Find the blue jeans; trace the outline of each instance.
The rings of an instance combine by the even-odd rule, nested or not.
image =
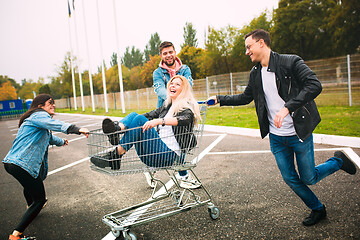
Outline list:
[[[126,131],[124,135],[121,139],[119,144],[127,151],[134,145],[138,155],[142,162],[151,167],[162,167],[171,166],[175,161],[182,162],[184,159],[184,153],[179,156],[166,145],[161,139],[157,131],[153,128],[145,131],[144,133],[141,127],[149,120],[145,116],[132,112],[120,121],[125,125],[126,129],[133,129],[129,131]]]
[[[308,137],[305,141],[301,142],[297,136],[278,136],[270,133],[269,137],[271,150],[275,157],[278,167],[285,182],[303,201],[310,209],[314,210],[322,208],[323,205],[307,185],[311,185],[315,184],[327,176],[339,170],[342,165],[342,160],[338,158],[332,157],[324,163],[315,166],[314,153],[313,136]],[[298,173],[295,168],[294,155],[295,153]]]

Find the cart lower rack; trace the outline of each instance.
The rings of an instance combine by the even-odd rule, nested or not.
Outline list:
[[[131,174],[145,172],[150,173],[151,181],[155,184],[150,198],[146,201],[106,215],[101,219],[109,227],[116,238],[123,234],[124,239],[136,240],[136,236],[130,232],[130,228],[136,226],[186,211],[199,206],[207,205],[211,218],[216,220],[219,216],[219,210],[213,202],[211,195],[193,171],[199,160],[199,152],[201,145],[203,132],[207,110],[206,105],[201,105],[200,109],[201,117],[200,123],[190,130],[185,127],[178,126],[168,133],[168,129],[148,130],[144,132],[141,128],[132,128],[110,134],[106,134],[100,129],[91,131],[88,140],[89,155],[91,160],[91,169],[97,171],[110,175]],[[196,189],[189,189],[181,186],[179,178],[178,172],[186,170],[192,175],[200,187]],[[165,171],[171,180],[166,183],[156,177],[153,173],[157,171]],[[120,146],[128,151],[121,156],[115,148]],[[182,144],[178,144],[177,139],[181,139]]]

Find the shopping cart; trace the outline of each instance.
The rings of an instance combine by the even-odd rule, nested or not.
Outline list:
[[[154,148],[152,141],[157,141],[156,137],[146,140],[139,140],[129,143],[135,145],[120,158],[114,158],[110,160],[105,156],[115,149],[118,140],[126,135],[130,140],[132,135],[139,134],[137,131],[142,131],[142,129],[136,128],[130,129],[112,134],[104,134],[101,129],[91,131],[88,140],[89,156],[102,159],[106,162],[106,166],[96,166],[91,163],[91,169],[103,173],[111,175],[133,174],[137,173],[146,172],[150,173],[151,180],[155,185],[150,198],[146,201],[106,215],[101,220],[110,227],[114,236],[118,237],[122,234],[125,239],[136,240],[136,236],[130,232],[130,228],[136,226],[192,209],[200,206],[207,205],[210,216],[214,220],[219,217],[219,208],[213,203],[211,195],[193,171],[200,159],[199,155],[202,139],[207,109],[205,102],[201,102],[200,108],[201,120],[193,129],[192,134],[178,126],[175,132],[175,139],[177,134],[187,139],[188,144],[183,148],[178,151],[178,155],[174,157],[167,152],[159,149],[143,154],[140,148],[150,146]],[[196,180],[200,184],[200,188],[194,189],[189,189],[181,187],[178,172],[186,169]],[[170,179],[167,183],[153,176],[153,172],[165,170]],[[162,136],[163,140],[167,136]],[[114,139],[117,141],[114,145]]]

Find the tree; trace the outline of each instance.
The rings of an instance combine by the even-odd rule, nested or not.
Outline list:
[[[204,54],[204,50],[200,48],[196,48],[195,46],[184,46],[178,55],[182,62],[184,64],[188,65],[191,70],[192,75],[193,79],[197,79],[206,77],[206,75],[202,72],[201,71],[200,66],[201,68],[202,55]]]
[[[153,34],[152,34],[150,39],[144,50],[145,60],[148,61],[150,60],[150,56],[160,55],[159,54],[159,47],[161,43],[160,37],[158,33],[156,32]]]
[[[336,5],[328,16],[327,20],[328,20],[327,28],[331,33],[331,39],[333,43],[333,48],[331,52],[336,56],[354,53],[359,52],[360,40],[360,5],[359,1],[347,0],[337,1]]]
[[[259,17],[255,18],[251,21],[249,25],[245,25],[242,29],[240,29],[235,38],[233,47],[230,55],[232,60],[234,64],[234,71],[246,71],[250,70],[254,63],[251,62],[250,58],[246,55],[245,42],[245,35],[253,30],[258,29],[263,29],[269,32],[271,31],[272,27],[272,21],[268,19],[268,11],[263,11],[265,12],[261,13]]]
[[[129,90],[133,90],[142,88],[144,87],[144,83],[141,78],[140,75],[141,71],[141,67],[139,66],[135,66],[137,67],[133,67],[130,71],[130,79]]]
[[[205,56],[203,58],[202,63],[202,67],[206,69],[205,71],[207,75],[214,75],[232,72],[234,69],[234,65],[231,58],[231,52],[234,44],[234,40],[238,33],[238,29],[230,25],[225,28],[221,28],[219,31],[209,26],[209,32],[207,41],[205,46],[206,46]]]
[[[332,42],[331,32],[327,27],[328,17],[336,6],[336,1],[332,0],[326,0],[322,1],[314,0],[305,0],[301,1],[287,0],[280,0],[278,9],[274,10],[274,27],[271,33],[274,48],[284,53],[292,53],[300,55],[305,60],[315,59],[329,57],[333,56],[333,50],[334,46]],[[336,27],[342,27],[341,25]]]
[[[33,99],[34,97],[34,96],[33,92],[38,93],[39,93],[39,89],[42,85],[41,83],[32,81],[33,80],[28,80],[21,88],[18,93],[18,96],[22,99]]]
[[[98,73],[102,73],[102,65],[101,63],[98,67]],[[107,69],[106,64],[104,59],[102,62],[103,62],[104,70],[105,72]]]
[[[53,77],[50,84],[50,89],[53,94],[53,97],[56,99],[64,97],[70,97],[73,95],[72,80],[72,75],[70,65],[70,61],[71,57],[70,52],[68,52],[65,57],[64,61],[60,67],[58,67],[57,74],[58,72],[58,76]],[[75,76],[77,75],[76,73]]]
[[[123,65],[130,69],[136,66],[138,66],[142,65],[144,60],[143,58],[143,54],[140,50],[140,49],[135,48],[133,45],[130,52],[129,47],[126,48],[124,55],[121,60]]]
[[[118,63],[117,57],[117,53],[113,52],[112,56],[111,57],[110,66],[112,67],[117,65]]]
[[[141,79],[144,84],[142,87],[142,88],[147,87],[151,87],[153,84],[153,71],[158,68],[159,63],[161,60],[161,59],[160,55],[156,55],[154,56],[150,56],[150,60],[146,62],[143,66],[141,71],[140,76]]]
[[[16,89],[15,88],[10,81],[9,81],[2,83],[0,89],[0,101],[8,100],[12,100],[17,99]]]
[[[46,93],[47,94],[51,94],[51,92],[49,84],[46,84],[42,85],[39,89],[39,94]]]
[[[193,47],[197,47],[197,42],[196,33],[197,31],[193,28],[193,24],[188,22],[187,21],[184,28],[183,38],[184,36],[184,42],[181,46],[181,48],[184,48],[186,46]]]

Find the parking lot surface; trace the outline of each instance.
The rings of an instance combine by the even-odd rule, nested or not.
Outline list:
[[[209,240],[214,239],[360,239],[360,171],[352,177],[341,170],[310,187],[327,207],[327,219],[314,226],[306,227],[301,224],[303,220],[311,212],[283,181],[270,150],[268,139],[210,132],[205,132],[200,151],[203,151],[214,142],[219,140],[200,161],[194,171],[213,196],[214,201],[220,210],[220,217],[216,220],[211,219],[206,207],[199,207],[183,213],[132,228],[131,231],[140,239],[150,240],[169,239],[204,239]],[[83,136],[57,133],[57,136],[69,139],[69,145],[64,147],[49,147],[49,174],[45,182],[48,204],[24,233],[36,236],[38,240],[89,239],[111,239],[110,228],[101,221],[102,216],[146,200],[150,197],[152,191],[146,182],[143,173],[114,176],[109,176],[90,170],[86,140]],[[0,207],[1,211],[0,232],[0,239],[6,239],[20,219],[26,208],[26,204],[20,184],[1,167],[0,172]],[[0,158],[3,159],[9,150],[16,135],[18,120],[0,121]],[[55,118],[94,130],[101,126],[101,118],[94,116],[75,116],[58,114]],[[315,143],[315,158],[317,164],[324,162],[333,155],[334,150],[342,147]],[[158,177],[166,180],[167,176],[164,172],[158,172]],[[356,154],[360,156],[360,148],[352,148]]]

